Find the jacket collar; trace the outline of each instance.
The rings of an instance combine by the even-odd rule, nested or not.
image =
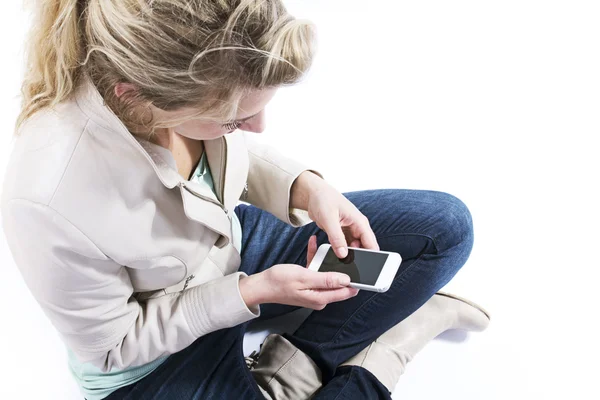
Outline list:
[[[169,188],[173,188],[179,184],[183,179],[178,173],[176,168],[171,167],[175,164],[175,160],[164,153],[158,153],[148,146],[145,148],[128,130],[122,122],[110,108],[105,104],[104,100],[91,80],[86,77],[81,84],[75,96],[75,100],[81,110],[96,124],[117,135],[128,143],[137,151],[142,153],[155,171],[162,183]]]
[[[229,221],[222,209],[206,201],[195,201],[189,197],[189,193],[184,187],[192,190],[197,189],[193,183],[186,180],[178,173],[175,160],[169,150],[160,147],[144,140],[139,140],[134,137],[111,109],[105,104],[104,100],[91,80],[86,77],[81,84],[75,95],[75,100],[81,110],[96,124],[105,129],[130,145],[134,151],[140,152],[154,170],[163,185],[170,189],[180,185],[187,216],[218,232],[229,239]],[[245,182],[247,174],[248,157],[244,139],[240,134],[236,139],[223,137],[217,139],[205,141],[204,148],[213,179],[216,194],[224,209],[233,211]]]
[[[75,99],[80,108],[93,122],[118,135],[127,142],[135,149],[143,154],[157,174],[162,183],[169,188],[173,188],[183,182],[188,182],[178,173],[175,161],[171,153],[167,150],[143,140],[136,139],[128,130],[122,122],[105,103],[102,97],[90,79],[86,77],[80,86]],[[236,140],[229,140],[224,136],[217,139],[204,141],[204,147],[219,201],[224,202],[223,197],[227,198],[228,191],[224,184],[225,180],[224,172],[228,178],[235,167],[230,165],[232,161],[227,155],[229,146],[233,151],[240,150],[241,142]],[[221,196],[224,191],[225,195]]]

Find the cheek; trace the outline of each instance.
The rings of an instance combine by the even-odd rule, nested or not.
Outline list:
[[[196,121],[188,121],[181,124],[174,128],[175,132],[179,134],[188,138],[197,140],[212,139],[217,138],[225,134],[226,130],[219,125]]]

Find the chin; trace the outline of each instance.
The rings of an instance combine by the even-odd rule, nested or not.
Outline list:
[[[192,140],[212,140],[217,139],[229,133],[227,132],[212,132],[208,133],[204,132],[193,132],[177,131],[176,133],[179,135]]]

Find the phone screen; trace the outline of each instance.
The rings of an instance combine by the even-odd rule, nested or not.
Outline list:
[[[332,248],[329,249],[323,260],[322,264],[318,271],[324,272],[331,271],[344,273],[350,276],[351,282],[374,286],[388,258],[388,254],[377,253],[368,251],[364,251],[348,248],[348,254],[345,258],[341,259],[336,256]]]

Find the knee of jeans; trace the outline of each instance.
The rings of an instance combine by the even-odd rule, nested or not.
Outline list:
[[[438,251],[451,248],[459,245],[467,256],[472,249],[474,236],[472,216],[468,208],[465,203],[453,195],[442,192],[438,192],[439,219],[441,225],[438,236],[435,243],[439,246]]]

